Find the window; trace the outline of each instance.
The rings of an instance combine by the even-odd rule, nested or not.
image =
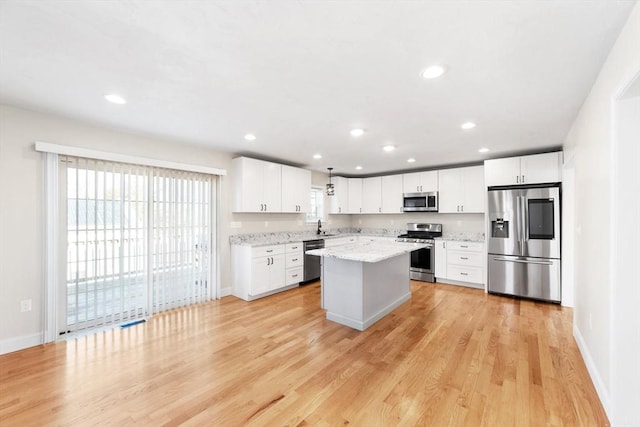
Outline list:
[[[312,187],[310,193],[310,209],[306,216],[306,222],[311,223],[317,222],[319,220],[324,220],[324,189],[321,187]]]

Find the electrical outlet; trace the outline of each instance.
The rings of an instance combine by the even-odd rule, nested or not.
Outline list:
[[[28,300],[22,300],[20,303],[20,311],[23,312],[28,312],[32,310],[32,300],[30,299],[26,299]]]

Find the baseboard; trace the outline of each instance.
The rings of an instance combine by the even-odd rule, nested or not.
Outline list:
[[[233,291],[233,287],[223,287],[225,288],[221,288],[220,291],[219,298],[221,298],[227,296],[232,295]]]
[[[17,351],[42,344],[43,344],[43,333],[37,333],[1,340],[0,341],[0,354],[4,354],[13,352]]]
[[[613,424],[613,413],[612,413],[609,394],[606,387],[592,358],[585,341],[580,331],[574,323],[573,330],[573,334],[579,350],[581,354],[600,400],[609,419]]]

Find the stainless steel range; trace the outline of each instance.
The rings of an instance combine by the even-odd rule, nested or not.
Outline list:
[[[404,242],[421,243],[429,245],[427,248],[416,250],[411,253],[410,279],[428,282],[435,282],[434,272],[435,264],[435,255],[434,238],[442,236],[442,224],[414,223],[407,223],[407,233],[397,237],[395,241]]]

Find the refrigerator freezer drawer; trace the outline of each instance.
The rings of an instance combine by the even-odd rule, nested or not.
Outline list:
[[[488,279],[488,292],[497,293],[555,302],[561,302],[561,265],[559,259],[552,259],[530,258],[488,254],[488,261],[489,270]]]

